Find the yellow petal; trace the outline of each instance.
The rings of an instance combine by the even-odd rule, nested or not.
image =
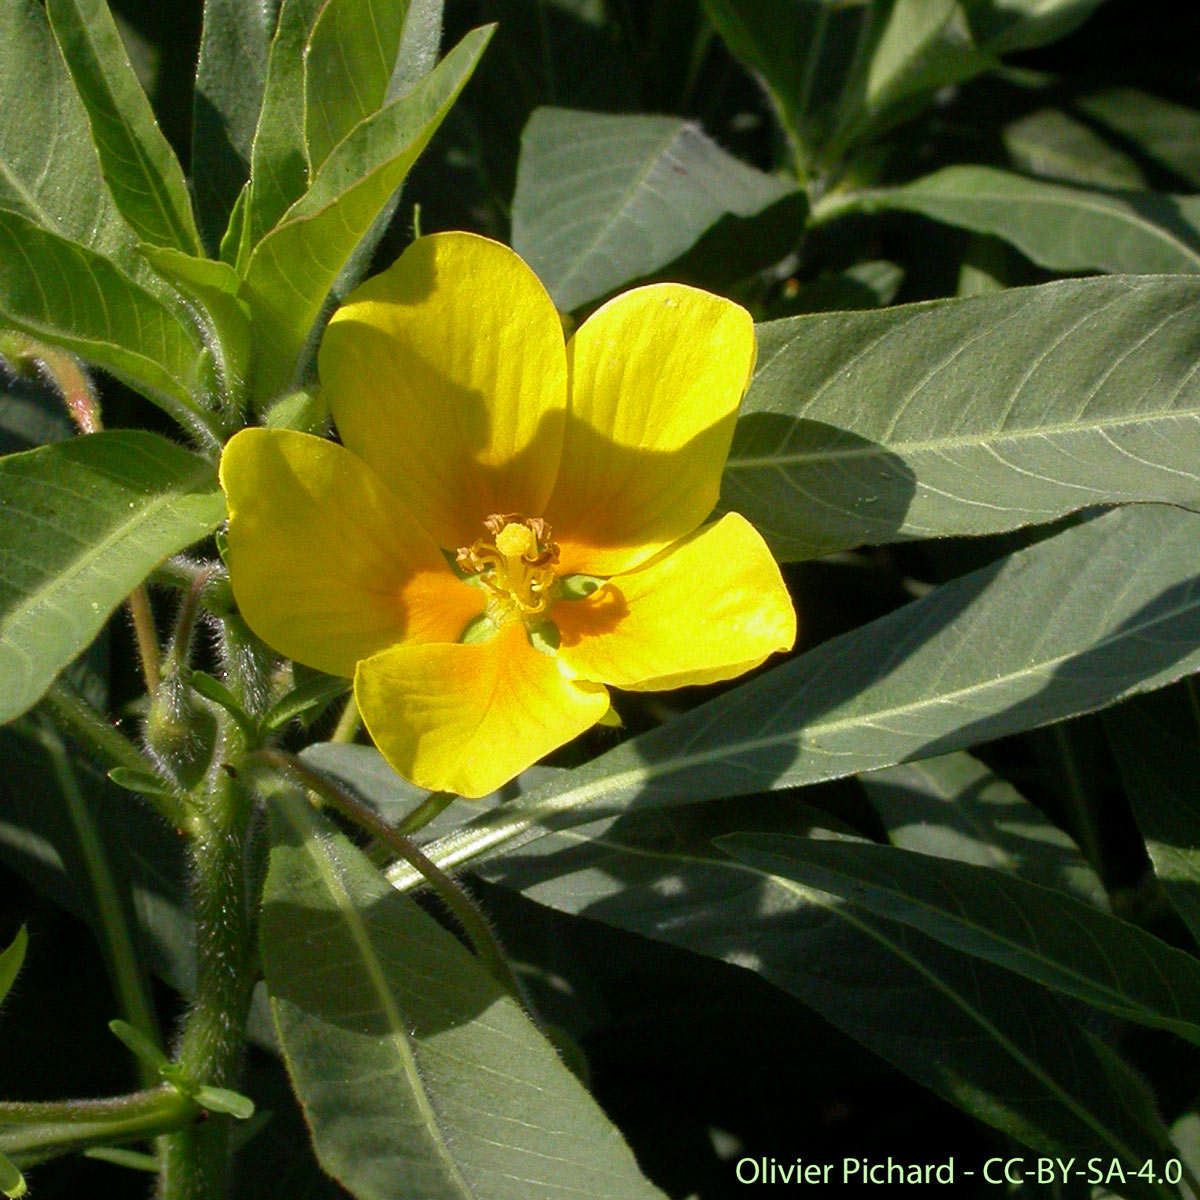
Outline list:
[[[750,378],[756,354],[752,317],[740,306],[709,293],[677,284],[659,284],[628,291],[602,307],[585,322],[569,343],[570,407],[559,474],[547,516],[561,550],[562,571],[606,575],[628,569],[695,529],[715,507],[737,410]]]
[[[382,754],[400,774],[418,786],[477,798],[492,792],[548,752],[564,744],[602,718],[610,703],[605,689],[571,680],[560,671],[556,658],[532,649],[520,624],[507,625],[490,641],[471,644],[399,645],[359,664],[355,678],[355,696],[366,726]]]
[[[231,583],[238,606],[250,627],[273,648],[298,661],[333,674],[353,676],[355,663],[403,639],[455,641],[484,605],[481,591],[458,580],[429,536],[363,462],[338,444],[301,433],[247,428],[227,444],[221,460],[221,480],[229,508],[228,553]]]
[[[319,353],[319,374],[342,441],[392,488],[444,548],[455,549],[479,538],[487,515],[506,512],[540,515],[550,494],[559,461],[566,396],[566,357],[562,328],[552,302],[533,272],[506,246],[469,233],[445,233],[416,240],[393,266],[353,291],[331,319]]]
[[[728,514],[634,571],[615,577],[583,601],[557,603],[551,614],[561,634],[559,657],[580,677],[631,690],[655,690],[730,679],[760,664],[772,653],[792,648],[796,632],[795,612],[777,566],[759,534],[739,514]]]

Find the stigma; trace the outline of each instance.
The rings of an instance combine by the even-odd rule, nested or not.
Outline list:
[[[489,616],[498,624],[517,616],[524,618],[545,614],[554,597],[559,549],[552,539],[550,528],[542,518],[528,518],[518,514],[492,514],[484,520],[485,535],[468,547],[458,548],[455,561],[463,572],[477,577],[478,582],[490,593]]]

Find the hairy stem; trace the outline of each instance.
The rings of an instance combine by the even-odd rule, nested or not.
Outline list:
[[[194,1101],[172,1086],[161,1086],[153,1089],[107,1099],[52,1102],[0,1102],[0,1151],[25,1167],[95,1145],[107,1145],[144,1140],[184,1128],[195,1120],[200,1110]]]
[[[230,1087],[235,1086],[244,1048],[246,1019],[255,978],[254,911],[257,902],[251,846],[252,808],[247,796],[227,773],[217,770],[209,783],[207,793],[196,801],[202,810],[192,848],[192,896],[196,930],[197,968],[195,1000],[183,1028],[176,1059],[184,1076],[207,1086]],[[226,1191],[229,1169],[229,1117],[214,1114],[208,1121],[165,1138],[165,1160],[158,1193],[161,1200],[218,1200]]]

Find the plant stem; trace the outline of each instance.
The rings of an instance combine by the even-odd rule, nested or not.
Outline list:
[[[175,1061],[186,1077],[209,1086],[234,1087],[244,1050],[246,1017],[257,972],[255,962],[253,873],[248,851],[253,812],[247,795],[225,771],[215,771],[207,786],[207,793],[195,799],[202,811],[192,848],[192,891],[197,952],[195,1000],[184,1026]],[[160,1200],[218,1200],[225,1192],[229,1169],[229,1117],[215,1114],[207,1121],[166,1138],[164,1165],[158,1192]]]
[[[140,966],[126,912],[111,868],[107,851],[64,744],[56,729],[43,717],[38,737],[50,758],[78,842],[94,901],[108,970],[121,1013],[125,1020],[157,1046],[159,1039],[159,1030],[145,977]],[[153,1087],[159,1080],[158,1071],[139,1057],[135,1061],[143,1087]]]
[[[361,717],[353,692],[348,698],[330,739],[333,743],[348,744],[354,741],[361,727]]]
[[[91,1146],[138,1141],[179,1130],[193,1122],[200,1110],[194,1101],[172,1086],[161,1086],[154,1089],[108,1099],[53,1102],[0,1102],[0,1147],[1,1151],[25,1167]]]
[[[140,663],[147,692],[152,698],[159,685],[161,655],[147,588],[140,584],[128,595],[127,604],[135,635]]]
[[[381,819],[375,812],[298,758],[278,749],[260,749],[246,756],[242,761],[246,765],[261,763],[293,775],[349,820],[392,850],[424,878],[457,919],[481,962],[532,1017],[532,1009],[517,978],[481,910],[461,885],[435,864],[409,839]]]

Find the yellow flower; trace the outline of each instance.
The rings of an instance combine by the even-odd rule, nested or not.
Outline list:
[[[352,677],[364,723],[383,755],[400,774],[422,787],[481,797],[606,716],[609,684],[624,689],[658,689],[730,679],[793,644],[796,618],[776,565],[758,533],[736,513],[702,526],[714,507],[738,407],[756,354],[752,319],[736,304],[693,288],[666,283],[631,290],[603,306],[566,342],[552,300],[524,262],[501,243],[453,232],[418,239],[390,269],[356,289],[334,315],[319,351],[319,373],[342,444],[284,430],[244,429],[226,446],[220,470],[229,510],[228,553],[233,592],[245,620],[272,648],[320,670]]]

